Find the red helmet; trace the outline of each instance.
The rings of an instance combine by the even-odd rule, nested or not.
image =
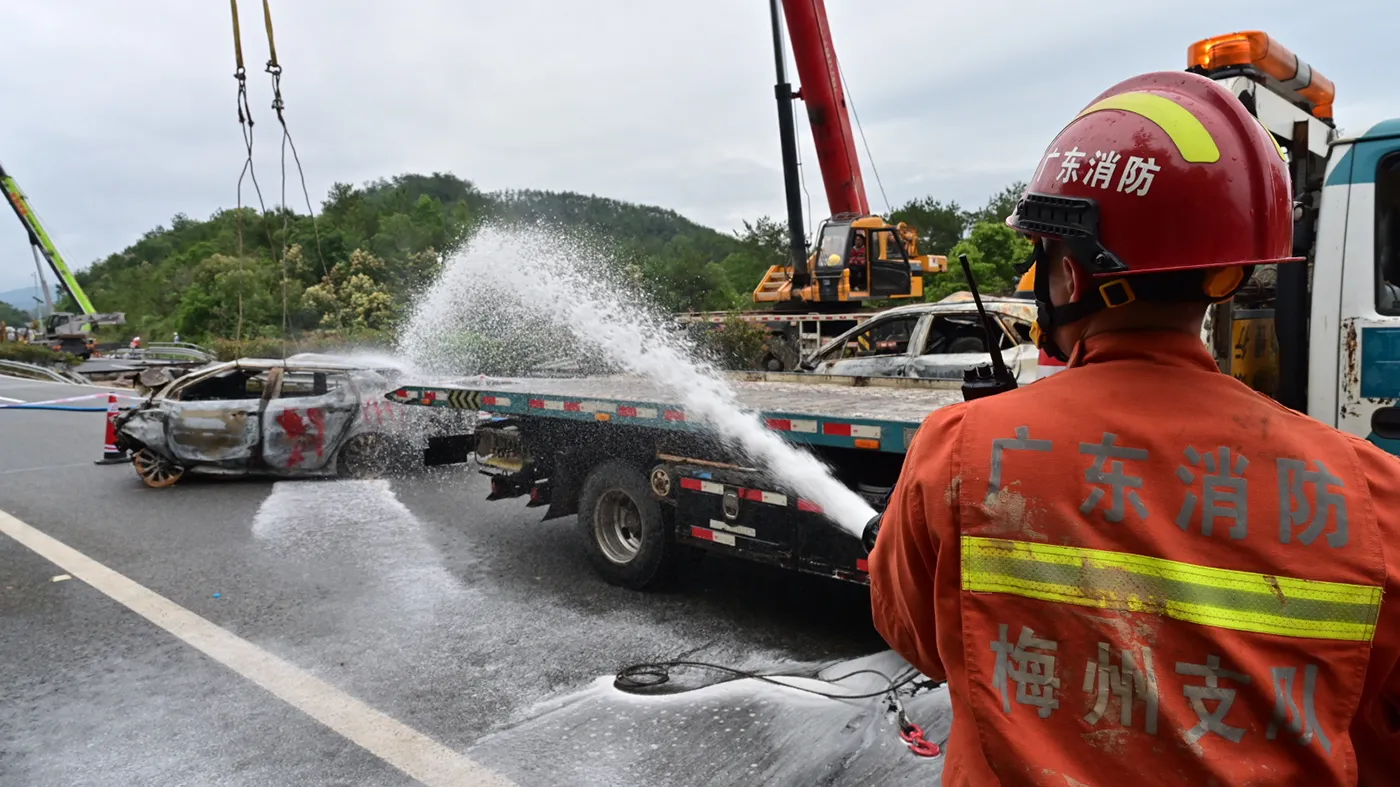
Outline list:
[[[1007,225],[1032,237],[1064,241],[1075,260],[1092,276],[1119,277],[1102,284],[1090,299],[1054,307],[1050,302],[1047,270],[1035,278],[1038,345],[1062,361],[1068,357],[1053,341],[1053,328],[1137,299],[1130,275],[1188,269],[1221,269],[1216,275],[1203,275],[1200,296],[1208,300],[1228,299],[1243,283],[1249,266],[1300,260],[1292,255],[1293,220],[1290,178],[1281,148],[1232,93],[1211,80],[1191,72],[1152,72],[1123,81],[1099,95],[1054,138]],[[1037,242],[1036,260],[1045,259],[1045,245]]]
[[[1007,225],[1030,235],[1063,240],[1086,271],[1095,275],[1129,274],[1189,268],[1212,268],[1292,261],[1293,224],[1290,179],[1281,148],[1232,93],[1211,80],[1190,72],[1151,72],[1122,81],[1095,98],[1053,140]]]

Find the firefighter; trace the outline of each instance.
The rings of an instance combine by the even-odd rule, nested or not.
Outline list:
[[[1098,96],[1053,139],[1008,224],[1036,240],[1037,343],[1069,368],[1017,390],[936,410],[914,438],[869,559],[873,618],[889,644],[927,675],[948,681],[953,719],[943,779],[946,785],[1120,785],[1394,784],[1400,757],[1400,602],[1381,598],[1400,591],[1400,461],[1371,444],[1285,408],[1219,371],[1199,335],[1207,305],[1229,299],[1260,263],[1293,264],[1290,178],[1280,148],[1231,93],[1206,78],[1181,71],[1131,77]]]

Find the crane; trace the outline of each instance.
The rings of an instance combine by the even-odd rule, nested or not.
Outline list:
[[[802,309],[848,308],[848,304],[877,299],[922,298],[924,273],[947,271],[946,257],[918,254],[916,232],[902,222],[895,226],[869,210],[842,81],[823,0],[770,0],[777,80],[775,94],[777,99],[790,240],[788,264],[771,266],[752,295],[755,302]],[[831,216],[817,229],[815,250],[809,257],[803,226],[793,102],[798,97],[805,103]],[[795,93],[787,79],[779,6],[785,19],[802,88]]]
[[[59,349],[79,355],[87,355],[87,344],[90,334],[83,329],[101,325],[119,325],[125,323],[125,313],[97,313],[92,304],[38,218],[27,197],[12,176],[0,164],[0,188],[26,231],[37,261],[41,256],[80,310],[80,314],[50,311],[43,325],[43,339]],[[45,298],[49,294],[45,285]]]

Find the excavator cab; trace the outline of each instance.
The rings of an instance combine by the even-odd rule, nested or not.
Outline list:
[[[792,266],[773,266],[753,294],[755,302],[773,302],[808,308],[816,304],[845,304],[877,299],[923,298],[923,274],[947,271],[946,257],[918,254],[915,233],[904,224],[892,225],[877,215],[858,216],[846,215],[825,220],[818,230],[815,250],[806,262],[805,271],[794,271]]]
[[[877,216],[865,216],[851,219],[831,218],[821,226],[813,270],[819,300],[823,302],[844,302],[886,298],[922,298],[924,258],[911,257],[898,229]]]

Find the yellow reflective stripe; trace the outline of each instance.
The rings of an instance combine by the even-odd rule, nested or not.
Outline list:
[[[1208,567],[1126,553],[964,535],[961,539],[962,589],[973,592],[1001,593],[1086,607],[1156,614],[1188,622],[1235,630],[1304,638],[1370,641],[1374,635],[1382,594],[1380,587],[1308,580]]]
[[[1114,109],[1130,112],[1143,117],[1159,126],[1173,142],[1185,161],[1195,163],[1213,163],[1219,160],[1220,152],[1210,133],[1196,116],[1173,100],[1156,94],[1143,92],[1127,92],[1108,97],[1097,102],[1082,111],[1076,119],[1095,112]]]

